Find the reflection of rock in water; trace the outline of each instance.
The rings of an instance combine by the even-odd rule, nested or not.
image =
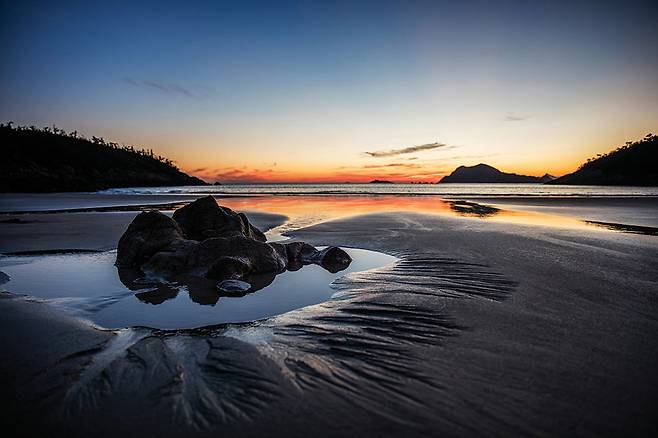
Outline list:
[[[255,274],[247,277],[243,280],[251,286],[246,292],[238,294],[232,294],[229,296],[244,296],[248,293],[252,293],[262,289],[272,284],[276,277],[277,273],[270,272],[270,273]],[[228,292],[222,292],[220,293],[228,295]]]
[[[465,216],[470,216],[484,218],[492,216],[500,212],[498,208],[493,207],[476,203],[464,201],[446,201],[450,204],[450,209],[459,214]]]
[[[137,269],[129,268],[118,268],[117,270],[119,279],[125,287],[132,291],[138,291],[135,295],[139,300],[153,305],[161,304],[168,300],[176,298],[179,292],[179,288],[169,284],[160,282],[144,277],[144,273]]]
[[[189,296],[192,301],[202,305],[215,305],[219,299],[220,295],[216,291],[215,281],[192,276],[181,275],[170,279],[172,281],[164,282],[146,277],[143,272],[136,269],[127,269],[119,268],[118,271],[121,282],[129,289],[135,291],[141,291],[134,295],[141,301],[154,305],[161,304],[168,300],[176,298],[182,290],[187,291]]]
[[[176,298],[179,292],[178,289],[174,289],[164,285],[161,287],[157,287],[156,289],[143,292],[136,293],[135,295],[139,300],[147,303],[156,305],[161,304],[167,300],[171,299]]]
[[[145,277],[144,273],[135,269],[128,269],[118,268],[120,281],[130,290],[141,291],[134,295],[141,301],[151,304],[161,304],[167,300],[176,298],[181,290],[187,291],[191,300],[197,304],[206,305],[215,305],[221,296],[234,297],[242,297],[267,287],[275,280],[277,273],[273,272],[247,276],[244,281],[250,286],[245,290],[224,290],[218,289],[216,280],[202,278],[190,275],[182,275],[170,277],[167,283]]]
[[[647,235],[658,236],[658,228],[654,227],[633,225],[616,223],[597,221],[588,220],[584,220],[585,223],[596,226],[611,230],[635,234],[640,234]]]
[[[119,279],[128,289],[133,291],[140,290],[147,288],[144,282],[144,274],[139,269],[131,268],[122,268],[118,267],[117,270]]]

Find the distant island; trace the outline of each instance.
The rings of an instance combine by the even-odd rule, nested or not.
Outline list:
[[[380,180],[376,179],[371,181],[370,180],[370,184],[394,184],[394,182],[386,180]]]
[[[152,150],[137,149],[133,146],[120,145],[97,137],[87,138],[80,136],[75,131],[68,133],[58,128],[16,127],[11,122],[0,125],[0,141],[3,146],[0,167],[0,192],[60,192],[93,191],[110,188],[144,186],[163,186],[206,185],[201,179],[187,175],[178,169],[171,160],[154,154]]]
[[[521,175],[510,173],[505,173],[489,165],[483,163],[473,166],[460,166],[449,175],[442,178],[438,183],[544,183],[555,178],[551,175],[547,174],[541,177]]]
[[[625,185],[648,186],[658,186],[658,135],[649,134],[641,140],[634,142],[628,142],[624,145],[608,153],[589,160],[576,171],[551,181],[550,184],[587,185]]]

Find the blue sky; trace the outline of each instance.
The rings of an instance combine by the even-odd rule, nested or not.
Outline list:
[[[433,180],[460,164],[487,162],[508,171],[565,173],[584,159],[655,130],[658,119],[658,7],[655,2],[250,2],[2,2],[0,41],[4,60],[0,74],[0,119],[25,124],[52,125],[148,147],[175,159],[183,168],[210,180],[323,180],[383,176],[406,180]],[[439,142],[450,147],[420,149],[413,154],[374,156],[365,152],[400,149]]]

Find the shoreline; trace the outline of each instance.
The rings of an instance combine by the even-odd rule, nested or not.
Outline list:
[[[389,211],[430,214],[474,220],[553,228],[594,229],[603,232],[639,233],[653,236],[658,235],[658,199],[648,198],[635,199],[617,198],[546,199],[472,198],[446,199],[434,196],[411,197],[402,195],[384,196],[343,195],[337,196],[281,196],[260,195],[216,198],[220,204],[225,204],[237,211],[243,211],[258,227],[268,232],[269,239],[280,240],[296,229],[340,218]],[[57,208],[62,202],[86,204],[108,202],[104,197],[97,201],[95,196],[85,195],[81,198],[63,200],[58,198],[50,201],[51,210],[10,212],[1,210],[11,208],[13,204],[0,206],[0,253],[52,250],[107,250],[115,248],[118,239],[137,212],[154,208],[161,209],[169,214],[176,208],[191,201],[194,197],[163,204],[162,196],[138,196],[144,203],[135,204],[133,196],[108,195],[113,205],[97,207]]]
[[[119,238],[139,211],[132,211],[51,213],[28,214],[23,217],[24,223],[0,223],[0,253],[6,253],[30,251],[67,250],[96,250],[103,251],[116,249]],[[270,230],[286,222],[287,216],[264,212],[244,211],[250,221],[261,230]],[[173,211],[164,211],[165,214],[171,215]]]

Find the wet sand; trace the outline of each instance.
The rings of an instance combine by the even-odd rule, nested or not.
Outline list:
[[[658,432],[658,374],[654,373],[658,354],[658,237],[585,229],[555,228],[416,213],[376,213],[329,221],[290,233],[315,245],[351,246],[388,253],[402,259],[396,265],[344,277],[337,282],[338,293],[333,300],[256,323],[163,332],[142,327],[106,332],[65,316],[44,305],[5,293],[0,300],[2,348],[0,367],[7,400],[16,400],[5,409],[5,422],[27,433],[47,429],[50,436],[115,436],[121,434],[151,436],[283,435],[288,436],[420,435],[441,436],[652,436]]]
[[[632,197],[616,198],[594,197],[589,198],[565,197],[487,197],[483,198],[473,197],[467,197],[471,201],[508,209],[537,212],[539,213],[568,216],[584,220],[653,227],[658,227],[658,197]]]
[[[7,253],[29,251],[56,250],[64,249],[69,250],[108,250],[115,249],[119,239],[130,223],[139,212],[132,211],[53,213],[28,214],[0,216],[0,253]],[[287,216],[269,213],[244,211],[251,223],[260,229],[266,231],[284,223]],[[12,219],[18,219],[18,223],[8,222]],[[172,211],[162,210],[170,215]],[[2,224],[2,220],[8,221]]]
[[[50,211],[66,209],[70,210],[77,209],[94,209],[121,206],[131,206],[151,205],[171,203],[188,202],[197,198],[199,196],[187,195],[120,195],[92,193],[60,193],[48,194],[34,193],[20,194],[6,193],[0,194],[0,213],[17,213]]]

